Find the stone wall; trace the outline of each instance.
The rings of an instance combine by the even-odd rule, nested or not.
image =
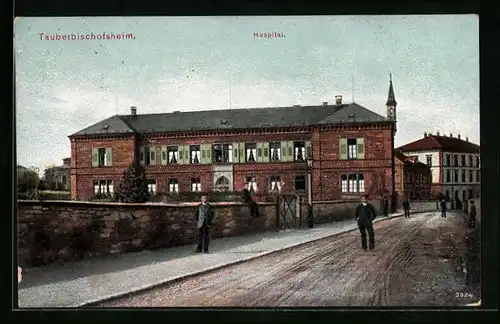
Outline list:
[[[314,223],[318,224],[339,221],[353,219],[356,207],[361,203],[357,200],[339,200],[337,201],[321,201],[313,202],[313,207]],[[306,201],[304,200],[301,207],[302,215],[302,226],[307,226],[307,212],[308,206]],[[380,208],[381,204],[380,200],[369,201],[375,208],[379,216],[381,213]]]
[[[197,235],[194,214],[196,203],[172,205],[162,204],[141,204],[101,203],[66,201],[18,201],[18,243],[20,264],[26,267],[35,267],[58,261],[78,260],[86,257],[107,255],[127,252],[170,247],[195,243]],[[214,211],[214,218],[211,237],[215,238],[238,235],[268,230],[277,230],[276,204],[260,204],[260,218],[252,218],[247,205],[235,203],[213,203]]]

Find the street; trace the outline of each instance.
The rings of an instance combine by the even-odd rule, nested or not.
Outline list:
[[[441,218],[439,213],[425,213],[413,215],[409,218],[399,217],[375,224],[376,247],[374,251],[361,251],[359,231],[353,231],[314,242],[279,253],[220,270],[103,303],[98,307],[297,307],[334,306],[453,306],[464,305],[479,299],[478,292],[469,292],[465,286],[465,277],[462,271],[462,257],[466,225],[462,214],[450,212],[447,218]]]

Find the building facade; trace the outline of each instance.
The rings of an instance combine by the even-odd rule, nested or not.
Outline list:
[[[62,165],[52,167],[46,170],[44,176],[46,180],[54,183],[56,190],[62,190],[69,191],[71,188],[71,179],[70,172],[71,162],[71,158],[65,158]]]
[[[411,200],[426,200],[433,199],[431,188],[432,177],[431,168],[427,165],[414,159],[409,157],[398,151],[395,151],[395,165],[396,163],[395,173],[396,191],[400,197],[407,197]]]
[[[460,135],[454,137],[452,133],[449,136],[438,134],[429,134],[425,133],[423,138],[411,143],[405,145],[397,149],[406,155],[415,159],[429,166],[431,170],[432,181],[431,190],[433,196],[435,197],[440,194],[444,195],[449,198],[454,198],[463,201],[474,198],[480,197],[481,172],[480,161],[480,147],[473,143],[469,142],[468,138],[462,139]]]
[[[72,199],[88,200],[97,194],[112,194],[116,186],[121,180],[125,169],[134,162],[145,166],[151,192],[157,194],[187,191],[208,192],[215,190],[222,191],[241,191],[246,185],[262,195],[281,193],[297,193],[307,190],[307,175],[311,174],[312,183],[311,188],[313,200],[318,201],[345,199],[359,199],[361,194],[368,194],[374,197],[392,194],[393,181],[392,156],[394,120],[379,115],[355,103],[344,104],[341,96],[336,96],[335,104],[324,103],[317,106],[303,106],[182,112],[140,115],[135,107],[131,107],[130,115],[115,115],[70,136],[72,157],[71,164]],[[312,167],[306,162],[308,158],[312,159]]]

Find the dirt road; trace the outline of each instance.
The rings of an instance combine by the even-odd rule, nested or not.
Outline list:
[[[406,218],[397,218],[375,224],[376,247],[374,251],[362,252],[359,232],[355,231],[314,242],[303,246],[183,281],[101,304],[100,307],[211,307],[223,306],[246,307],[383,306],[449,306],[462,305],[479,300],[478,292],[469,292],[465,287],[465,279],[461,266],[461,256],[464,246],[464,233],[466,228],[462,214],[449,213],[448,218],[442,218],[436,213],[425,213]]]

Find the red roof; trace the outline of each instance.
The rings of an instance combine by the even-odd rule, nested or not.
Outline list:
[[[440,150],[448,152],[465,153],[480,153],[480,146],[475,144],[458,138],[452,137],[432,135],[428,135],[428,136],[400,147],[396,149],[405,152],[423,151],[432,150]]]

